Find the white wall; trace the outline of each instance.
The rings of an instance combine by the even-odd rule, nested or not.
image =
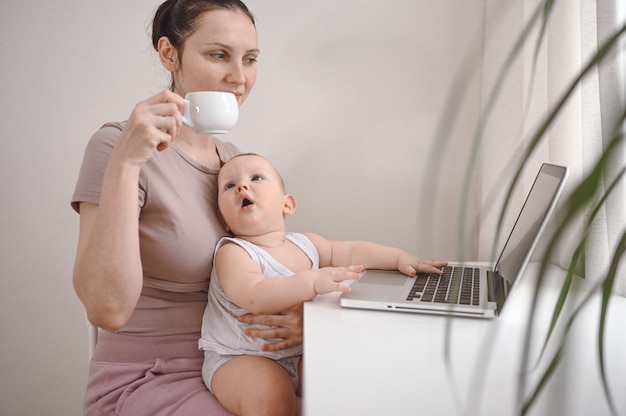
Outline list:
[[[453,238],[460,181],[442,176],[446,192],[423,194],[424,169],[446,97],[462,54],[478,57],[481,51],[467,48],[482,20],[482,0],[315,0],[249,0],[248,5],[256,16],[262,52],[257,87],[241,111],[240,123],[229,137],[244,150],[258,152],[270,157],[284,174],[289,190],[298,197],[299,210],[289,223],[292,230],[315,231],[337,239],[370,239],[403,247],[428,257],[449,258],[456,254]],[[150,19],[159,0],[4,2],[0,7],[0,121],[2,142],[0,170],[0,336],[0,415],[79,415],[86,373],[87,342],[83,312],[71,286],[71,273],[79,218],[68,206],[86,141],[104,121],[125,119],[136,102],[164,88],[169,80],[152,53],[148,34]],[[469,97],[463,100],[460,124],[452,130],[458,142],[447,158],[460,168],[479,104],[478,88],[472,80]]]

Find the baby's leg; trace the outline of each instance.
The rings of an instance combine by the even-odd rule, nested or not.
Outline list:
[[[232,359],[220,366],[213,376],[211,384],[211,390],[223,406],[237,415],[270,415],[274,416],[285,415],[294,416],[297,412],[297,404],[296,397],[291,379],[283,367],[272,360],[264,357],[243,355]]]

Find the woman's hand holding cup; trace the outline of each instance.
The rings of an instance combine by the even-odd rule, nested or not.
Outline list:
[[[236,98],[232,93],[213,91],[201,91],[188,93],[184,98],[169,90],[165,90],[137,104],[131,114],[116,149],[117,154],[129,159],[141,167],[152,155],[154,150],[163,151],[176,139],[183,123],[194,129],[197,133],[208,134],[224,134],[234,127],[238,119],[238,104]]]

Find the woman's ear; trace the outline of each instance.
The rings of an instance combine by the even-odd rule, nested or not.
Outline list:
[[[284,199],[283,214],[287,216],[288,216],[292,215],[295,211],[297,206],[297,203],[295,197],[291,194],[285,194]]]
[[[170,72],[176,72],[179,68],[179,59],[177,51],[166,36],[162,36],[158,42],[158,51],[160,60],[164,67]]]

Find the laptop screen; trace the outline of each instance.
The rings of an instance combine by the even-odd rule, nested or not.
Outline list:
[[[545,225],[544,219],[549,215],[553,208],[559,195],[567,173],[567,168],[548,164],[543,164],[529,193],[495,267],[496,272],[511,286],[527,262],[537,242],[541,227]]]

